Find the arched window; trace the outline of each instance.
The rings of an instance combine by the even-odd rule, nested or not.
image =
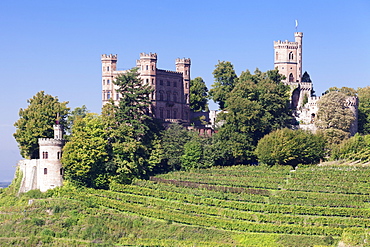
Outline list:
[[[60,175],[63,175],[63,168],[60,168]]]
[[[293,58],[293,52],[290,52],[289,55],[289,60],[293,60],[294,56]]]
[[[164,97],[163,93],[161,90],[159,93],[159,100],[162,101],[163,101]]]
[[[170,119],[171,117],[170,110],[167,110],[167,118]]]
[[[167,99],[165,100],[170,101],[170,98],[171,92],[167,92]]]
[[[176,119],[177,119],[177,111],[175,109],[173,112],[173,118]]]
[[[173,101],[176,102],[177,102],[177,93],[174,93],[173,96]]]
[[[111,97],[111,92],[109,91],[107,91],[107,99],[109,100]]]
[[[164,119],[163,118],[163,108],[161,108],[159,109],[160,113],[160,118]]]
[[[110,84],[110,80],[108,78],[107,83],[108,86]]]
[[[48,174],[47,173],[47,168],[44,168],[44,175]]]
[[[289,82],[294,82],[294,77],[292,73],[290,73],[289,76]]]
[[[61,157],[61,152],[57,152],[57,159],[60,159]]]
[[[177,82],[175,80],[173,83],[174,88],[175,87],[177,87]]]
[[[147,64],[146,66],[146,70],[149,70],[149,68]]]
[[[275,60],[278,60],[278,52],[276,52],[276,55]]]
[[[108,72],[110,68],[108,67],[110,66],[107,66],[107,70]]]

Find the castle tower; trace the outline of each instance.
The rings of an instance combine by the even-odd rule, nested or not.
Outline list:
[[[184,117],[188,122],[190,117],[188,113],[190,110],[190,105],[189,107],[190,101],[190,68],[191,62],[190,58],[177,58],[176,61],[176,72],[181,72],[183,76],[183,86],[185,101],[186,106],[184,107],[183,112]]]
[[[63,138],[63,128],[59,123],[54,126],[54,138],[38,138],[39,145],[40,159],[37,166],[37,187],[43,192],[47,191],[48,189],[52,189],[63,185],[63,172],[62,165],[60,160],[62,155],[62,151],[65,141]]]
[[[278,69],[280,73],[286,77],[285,81],[289,84],[295,83],[297,82],[301,82],[302,74],[302,44],[303,32],[295,32],[295,42],[285,41],[274,41],[274,67]]]
[[[147,53],[142,53],[140,54],[140,58],[141,59],[137,60],[137,68],[138,66],[140,72],[140,76],[144,83],[147,84],[151,85],[154,87],[156,83],[157,62],[157,55],[158,54],[154,53],[145,54]]]
[[[108,102],[109,100],[113,98],[115,94],[115,90],[113,82],[114,78],[114,71],[116,71],[117,55],[110,54],[110,55],[103,54],[102,56],[101,54],[102,68],[102,98],[103,104]]]

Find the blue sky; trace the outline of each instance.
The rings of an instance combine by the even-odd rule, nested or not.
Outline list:
[[[219,60],[230,61],[238,74],[247,69],[253,71],[258,67],[262,72],[273,68],[273,40],[294,40],[295,18],[299,21],[298,31],[304,32],[303,45],[303,70],[308,71],[314,84],[314,88],[318,95],[332,86],[364,87],[370,84],[370,1],[366,0],[260,1],[207,1],[179,0],[151,1],[147,0],[133,1],[100,1],[94,0],[84,1],[26,1],[0,1],[1,58],[0,63],[0,111],[0,181],[10,181],[13,177],[16,163],[20,158],[16,142],[12,136],[15,130],[13,124],[18,118],[18,109],[27,107],[27,100],[41,90],[58,98],[62,101],[68,101],[71,108],[86,105],[90,111],[99,113],[101,108],[100,61],[100,54],[118,54],[118,68],[132,68],[142,52],[154,52],[158,54],[158,68],[175,70],[175,59],[184,57],[192,59],[191,78],[201,76],[210,88],[213,83],[212,71]],[[210,108],[217,109],[216,105],[212,104]]]

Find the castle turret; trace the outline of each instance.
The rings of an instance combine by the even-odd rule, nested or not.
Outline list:
[[[184,92],[185,104],[183,108],[183,115],[185,120],[188,121],[190,120],[190,113],[189,115],[190,109],[190,68],[191,62],[190,58],[181,58],[183,59],[178,58],[177,60],[176,58],[176,70],[177,72],[181,72],[183,75],[183,88]]]
[[[59,123],[54,126],[54,138],[41,138],[38,140],[40,153],[40,159],[38,163],[37,172],[37,187],[43,192],[49,189],[52,189],[63,185],[63,171],[61,162],[62,150],[66,140],[63,139],[63,128]]]

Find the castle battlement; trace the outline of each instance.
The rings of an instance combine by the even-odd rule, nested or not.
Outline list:
[[[144,53],[140,53],[140,59],[157,59],[157,54],[155,53],[148,53],[150,54]]]
[[[348,97],[346,100],[347,107],[348,106],[356,106],[357,108],[358,104],[358,98],[355,96],[350,96],[352,97]]]
[[[63,139],[44,138],[39,138],[38,141],[39,145],[42,146],[63,146],[65,142],[65,140]]]
[[[189,58],[177,58],[176,60],[176,64],[180,63],[189,64],[190,66],[191,62],[191,59]]]
[[[174,74],[182,74],[182,72],[174,71],[159,69],[157,69],[157,72],[171,73]]]
[[[103,54],[102,53],[101,58],[102,61],[107,60],[117,60],[117,54],[107,54],[109,55],[105,54]]]

